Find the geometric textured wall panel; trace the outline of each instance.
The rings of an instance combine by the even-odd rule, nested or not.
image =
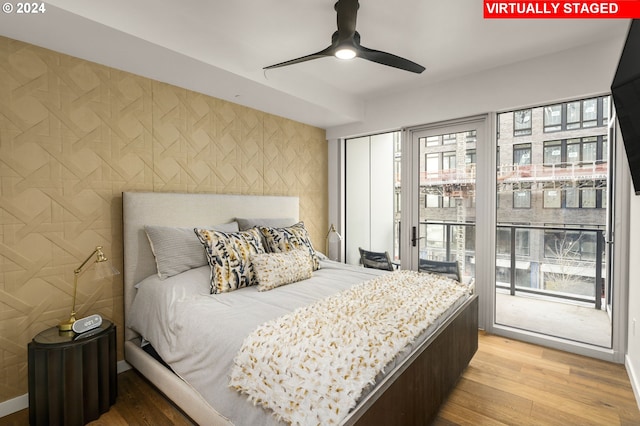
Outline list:
[[[300,196],[300,213],[317,248],[323,248],[327,225],[327,144],[324,130],[17,41],[0,36],[0,403],[27,392],[27,344],[35,334],[69,317],[74,270],[97,245],[104,246],[115,267],[122,271],[122,239],[121,192],[130,190],[280,195]],[[123,319],[122,276],[95,282],[82,275],[79,279],[77,309],[80,317],[96,312],[114,321],[118,328],[118,359],[122,358]]]

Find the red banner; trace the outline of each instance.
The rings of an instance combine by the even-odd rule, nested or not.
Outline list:
[[[606,2],[590,1],[523,1],[519,0],[505,1],[484,0],[484,19],[612,19],[627,19],[640,18],[640,0],[623,0]]]

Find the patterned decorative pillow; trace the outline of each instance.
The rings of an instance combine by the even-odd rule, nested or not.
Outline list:
[[[313,270],[319,269],[319,259],[313,247],[308,233],[303,222],[299,222],[289,227],[282,228],[264,227],[258,227],[264,238],[267,252],[278,253],[298,249],[304,249],[308,251],[311,257],[313,266]]]
[[[253,255],[252,260],[258,284],[258,291],[266,291],[284,285],[311,278],[313,269],[312,260],[307,250],[291,250],[291,251],[279,253],[268,253]]]
[[[158,275],[162,280],[193,268],[201,267],[207,264],[207,258],[201,243],[194,234],[193,227],[173,227],[149,225],[145,225],[145,231],[150,244],[150,247],[154,255]],[[239,231],[238,222],[229,222],[231,223],[212,226],[214,230],[226,232],[235,232]]]
[[[264,253],[260,231],[256,229],[252,229],[233,233],[228,233],[205,229],[195,228],[194,231],[204,246],[211,269],[211,294],[222,293],[257,284],[251,257],[256,254]]]

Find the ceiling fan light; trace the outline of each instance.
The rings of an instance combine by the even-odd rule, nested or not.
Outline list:
[[[351,48],[343,48],[341,49],[340,49],[335,52],[335,56],[340,59],[347,60],[349,60],[355,58],[356,54],[355,50]]]

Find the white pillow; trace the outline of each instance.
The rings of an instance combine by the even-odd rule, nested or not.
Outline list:
[[[165,279],[191,269],[206,265],[208,263],[205,251],[194,231],[194,227],[174,227],[146,225],[145,231],[155,258],[158,276],[162,279]],[[234,232],[238,231],[238,222],[231,222],[226,224],[216,225],[211,228],[225,232]]]

